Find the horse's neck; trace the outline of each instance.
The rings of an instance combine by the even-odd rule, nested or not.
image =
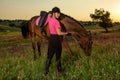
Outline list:
[[[64,26],[68,32],[73,32],[78,34],[82,36],[86,36],[87,35],[87,31],[86,30],[81,23],[78,22],[69,18],[70,17],[65,17],[65,18],[61,20],[61,23],[65,24],[64,25]]]

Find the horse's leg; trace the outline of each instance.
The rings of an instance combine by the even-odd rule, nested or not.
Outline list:
[[[73,52],[68,43],[69,42],[63,41],[63,44],[68,51],[70,51],[71,56],[73,53]]]
[[[31,36],[32,46],[34,55],[34,59],[35,61],[37,57],[36,52],[36,45],[35,40],[35,36],[32,32]]]
[[[69,51],[70,51],[70,53],[72,56],[73,52],[69,45],[67,41],[63,40],[63,44],[65,48]],[[64,38],[65,40],[65,37]]]
[[[38,51],[39,56],[41,56],[41,45],[43,37],[40,31],[40,29],[37,25],[36,30],[35,34],[38,36],[39,39],[37,43]]]
[[[47,24],[45,27],[44,25],[45,29],[44,27],[45,31],[46,39],[48,40],[50,36],[50,32]]]
[[[39,38],[38,43],[37,41],[38,53],[40,57],[41,55],[41,48],[42,38]]]

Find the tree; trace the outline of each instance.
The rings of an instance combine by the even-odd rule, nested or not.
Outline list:
[[[98,22],[100,27],[104,28],[106,32],[108,32],[108,28],[112,27],[113,25],[112,21],[110,17],[110,12],[106,11],[102,8],[100,9],[95,9],[95,10],[94,14],[90,14],[90,16],[93,20],[94,21]]]

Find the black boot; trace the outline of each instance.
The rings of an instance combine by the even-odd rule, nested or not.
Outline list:
[[[57,68],[58,72],[62,72],[62,68],[60,60],[58,60],[57,63]]]
[[[47,59],[46,63],[45,70],[44,74],[47,75],[49,71],[49,68],[51,61],[50,59]]]

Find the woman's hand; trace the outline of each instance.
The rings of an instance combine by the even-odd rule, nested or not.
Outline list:
[[[69,32],[65,35],[70,36],[73,34]]]

